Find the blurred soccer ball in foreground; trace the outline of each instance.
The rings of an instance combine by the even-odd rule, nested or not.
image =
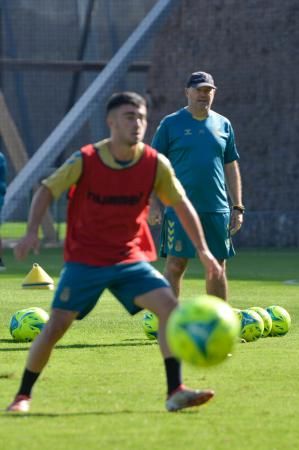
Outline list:
[[[260,315],[263,320],[264,324],[264,330],[262,334],[262,337],[266,337],[270,334],[272,327],[272,320],[270,315],[267,311],[267,310],[261,307],[255,306],[257,307],[251,307],[250,309],[256,312]]]
[[[9,326],[10,333],[14,340],[18,342],[28,342],[33,341],[40,332],[49,318],[48,313],[42,309],[37,307],[33,307],[17,311],[12,317]]]
[[[168,321],[166,331],[166,336],[170,349],[175,357],[197,366],[211,366],[222,362],[232,350],[235,343],[239,335],[240,327],[239,321],[233,309],[225,302],[213,296],[203,295],[193,300],[181,304],[173,311]]]
[[[286,334],[289,330],[291,325],[291,318],[289,314],[284,308],[280,306],[273,305],[268,307],[267,306],[266,311],[270,314],[272,321],[272,328],[270,334],[270,336],[282,336]]]
[[[241,328],[240,337],[244,339],[248,342],[254,341],[261,337],[264,331],[264,324],[263,320],[259,314],[251,309],[240,310]]]
[[[238,319],[238,320],[240,323],[241,325],[241,309],[237,308],[233,307],[235,308],[232,308],[234,313]]]
[[[159,325],[157,316],[153,313],[149,311],[145,311],[143,317],[142,323],[143,329],[147,337],[151,340],[157,339],[158,335],[158,329]]]

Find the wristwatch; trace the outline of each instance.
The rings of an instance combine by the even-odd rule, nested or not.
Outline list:
[[[233,205],[232,208],[233,210],[237,210],[238,211],[242,214],[244,214],[245,210],[245,209],[244,205]]]

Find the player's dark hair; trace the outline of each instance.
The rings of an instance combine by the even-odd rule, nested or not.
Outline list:
[[[112,110],[118,108],[123,105],[127,105],[127,104],[135,106],[135,107],[146,106],[146,100],[140,95],[134,92],[131,92],[127,91],[125,92],[121,92],[115,93],[111,96],[106,105],[106,116]]]

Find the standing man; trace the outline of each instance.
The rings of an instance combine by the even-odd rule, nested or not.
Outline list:
[[[227,300],[227,289],[226,260],[235,254],[230,236],[240,230],[243,220],[244,207],[242,201],[241,179],[238,162],[239,157],[235,142],[233,130],[229,120],[211,109],[216,90],[213,78],[210,74],[203,72],[194,72],[188,79],[185,91],[188,102],[187,106],[165,117],[161,122],[155,134],[151,145],[169,159],[189,198],[200,218],[209,248],[224,270],[221,277],[214,276],[206,279],[206,289],[207,293]],[[176,296],[179,297],[182,278],[187,267],[188,259],[195,257],[195,248],[183,228],[174,208],[167,206],[165,211],[161,237],[161,256],[166,257],[165,275],[171,285]],[[153,200],[153,209],[150,219],[151,224],[157,223],[159,211]],[[227,192],[229,193],[232,206],[230,211]]]
[[[0,154],[0,226],[1,224],[1,213],[4,201],[4,199],[6,192],[6,186],[7,166],[5,157],[1,151]],[[3,249],[1,235],[0,236],[0,272],[5,270],[6,269],[3,261]]]
[[[169,161],[150,147],[142,142],[147,126],[147,113],[145,100],[136,93],[125,92],[112,95],[107,105],[107,121],[110,131],[110,138],[93,145],[88,145],[72,155],[55,173],[44,181],[34,196],[29,215],[27,233],[14,249],[17,259],[24,259],[29,251],[38,247],[38,229],[44,214],[53,199],[59,197],[62,192],[70,189],[67,222],[67,233],[64,252],[65,263],[53,301],[50,319],[31,347],[19,390],[7,411],[27,412],[30,407],[32,388],[48,361],[53,348],[75,319],[83,319],[94,307],[106,287],[132,315],[145,308],[154,312],[159,317],[159,343],[165,365],[167,384],[166,410],[172,411],[203,404],[213,397],[213,390],[190,390],[182,384],[180,362],[171,355],[165,337],[165,326],[170,314],[178,302],[165,278],[148,263],[156,258],[154,245],[146,222],[150,195],[152,190],[165,205],[171,205],[180,219],[195,247],[207,273],[207,278],[216,278],[221,275],[221,268],[207,247],[198,216],[185,194],[184,190],[175,177]]]

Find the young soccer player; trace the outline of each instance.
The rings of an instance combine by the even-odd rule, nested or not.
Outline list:
[[[142,141],[147,127],[147,112],[145,100],[136,93],[125,92],[112,95],[107,105],[107,122],[110,129],[110,138],[92,145],[88,145],[72,155],[54,174],[42,182],[33,199],[29,215],[27,232],[14,249],[17,259],[24,259],[30,250],[38,248],[38,229],[44,214],[53,199],[58,198],[63,191],[70,190],[67,218],[67,233],[64,252],[65,263],[53,301],[50,319],[31,347],[21,383],[16,396],[7,411],[27,412],[30,407],[33,386],[47,363],[53,348],[75,319],[82,319],[91,311],[106,287],[132,315],[144,308],[152,311],[159,317],[159,344],[165,364],[167,387],[166,407],[168,411],[176,411],[186,407],[200,405],[212,398],[214,394],[212,390],[194,390],[184,387],[181,376],[181,363],[171,355],[165,336],[165,328],[169,315],[177,305],[177,301],[168,283],[162,275],[148,263],[156,258],[155,248],[146,222],[149,206],[149,197],[153,190],[164,204],[173,206],[195,247],[209,277],[221,276],[221,268],[207,247],[199,220],[182,187],[176,178],[168,160]]]

